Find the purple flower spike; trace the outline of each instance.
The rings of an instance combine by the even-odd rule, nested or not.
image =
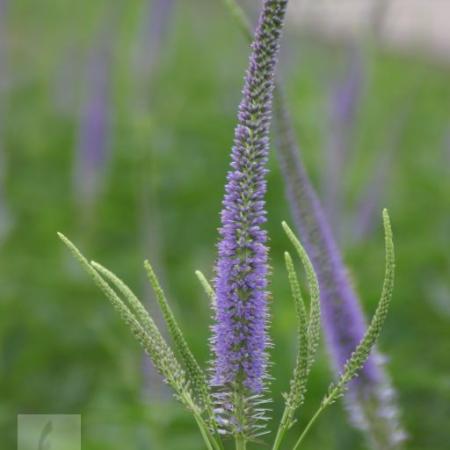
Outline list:
[[[267,294],[268,256],[266,231],[261,228],[266,219],[265,203],[266,179],[275,66],[287,0],[265,0],[256,33],[245,81],[232,153],[231,169],[228,175],[221,217],[222,223],[215,283],[217,299],[216,320],[212,342],[215,355],[215,364],[212,384],[229,395],[218,395],[221,406],[231,417],[230,424],[235,432],[246,433],[248,427],[245,398],[263,392],[268,360],[266,352],[269,342],[267,331]]]
[[[323,321],[328,349],[337,373],[341,372],[346,362],[362,338],[367,328],[363,312],[355,292],[351,284],[339,250],[318,198],[300,158],[300,153],[295,141],[290,118],[281,97],[277,97],[275,119],[279,141],[277,154],[285,181],[286,192],[295,224],[317,274],[320,288]],[[405,436],[400,424],[395,399],[395,393],[384,369],[382,356],[376,350],[367,361],[358,378],[351,383],[346,400],[355,425],[365,431],[374,449],[383,450],[399,449]]]

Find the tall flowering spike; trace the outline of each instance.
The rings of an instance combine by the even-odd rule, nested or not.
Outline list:
[[[278,90],[275,119],[279,141],[277,154],[285,181],[286,191],[292,215],[299,233],[311,258],[319,280],[324,326],[328,346],[336,371],[340,372],[363,336],[366,328],[366,322],[358,299],[351,285],[341,256],[318,198],[301,161],[299,150],[296,144],[289,115],[285,108],[281,92]],[[376,350],[367,361],[358,378],[351,383],[346,399],[354,424],[365,431],[374,448],[381,450],[399,449],[405,436],[400,424],[394,391],[383,365],[383,358]]]
[[[227,417],[223,420],[232,433],[247,435],[254,432],[252,425],[265,414],[248,404],[249,399],[263,393],[268,360],[266,351],[269,344],[267,329],[267,297],[268,253],[266,245],[267,237],[262,225],[266,220],[265,201],[267,164],[275,68],[280,36],[288,0],[265,0],[253,43],[240,106],[232,154],[231,170],[228,175],[221,217],[222,223],[215,283],[217,297],[216,318],[212,342],[215,355],[215,364],[212,385],[220,388],[218,399],[220,412]]]

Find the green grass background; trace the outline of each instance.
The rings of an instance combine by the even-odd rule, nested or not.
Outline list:
[[[6,157],[5,198],[16,222],[0,247],[0,440],[2,450],[16,449],[16,418],[19,413],[81,413],[83,422],[83,450],[144,449],[191,450],[203,448],[192,418],[171,399],[171,394],[158,382],[153,382],[151,395],[144,386],[141,351],[109,305],[56,239],[57,230],[71,237],[88,257],[97,259],[125,279],[146,302],[149,297],[141,261],[146,257],[154,261],[195,354],[207,366],[210,314],[207,301],[193,274],[197,268],[212,276],[220,206],[248,49],[229,16],[213,1],[191,1],[178,4],[152,76],[145,82],[145,97],[136,80],[133,59],[144,2],[126,2],[50,0],[11,2],[6,23],[9,60],[1,97],[3,111],[1,141]],[[354,154],[341,182],[345,204],[341,214],[349,228],[359,196],[372,175],[380,150],[385,149],[394,120],[406,109],[406,119],[394,153],[375,231],[365,241],[356,243],[342,239],[344,255],[368,315],[374,310],[382,284],[384,254],[381,225],[381,207],[390,208],[397,249],[397,282],[393,305],[380,345],[389,358],[388,368],[397,388],[411,450],[447,450],[450,440],[450,286],[449,282],[450,218],[449,136],[450,75],[447,68],[375,49],[368,60],[366,85],[357,120]],[[317,188],[323,180],[330,84],[345,70],[345,47],[320,43],[290,23],[283,45],[281,67],[306,165]],[[72,171],[87,54],[114,7],[117,14],[112,36],[114,55],[111,71],[111,156],[99,200],[91,216],[81,212],[73,195]],[[274,416],[280,417],[282,391],[286,390],[295,354],[295,320],[281,257],[289,246],[279,222],[290,219],[278,166],[271,152],[268,203],[273,275],[273,384]],[[325,413],[306,441],[304,449],[365,450],[361,435],[348,426],[341,402]],[[297,433],[318,404],[332,378],[323,344],[312,377],[306,404],[299,414]],[[150,219],[143,224],[143,210]]]

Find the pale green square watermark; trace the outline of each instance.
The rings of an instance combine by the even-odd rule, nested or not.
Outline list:
[[[81,415],[51,414],[25,414],[18,416],[18,450],[81,450]]]

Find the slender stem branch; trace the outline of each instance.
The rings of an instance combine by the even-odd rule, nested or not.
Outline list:
[[[287,428],[285,424],[285,421],[287,413],[287,409],[285,407],[282,418],[280,422],[274,442],[272,449],[273,450],[278,450],[280,446],[285,434],[287,430]]]
[[[222,443],[215,438],[210,431],[207,425],[203,419],[199,414],[194,413],[194,416],[203,437],[207,446],[208,450],[222,450],[223,448]]]
[[[205,429],[204,428],[196,415],[194,415],[194,417],[196,421],[207,448],[209,450],[214,450],[214,449],[209,439]]]
[[[292,450],[297,450],[300,446],[306,435],[323,410],[324,410],[327,405],[326,404],[322,404],[308,423],[303,431],[300,436]]]
[[[205,421],[202,417],[196,405],[189,394],[185,394],[183,400],[189,407],[193,415],[198,426],[205,443],[208,450],[223,450],[223,446],[221,441],[216,439],[209,429]]]
[[[273,449],[271,450],[278,450],[284,437],[286,431],[283,426],[278,429],[278,431],[273,445]]]
[[[221,442],[216,439],[209,430],[208,426],[200,415],[194,412],[195,419],[199,427],[201,433],[209,450],[222,450],[223,448]]]

